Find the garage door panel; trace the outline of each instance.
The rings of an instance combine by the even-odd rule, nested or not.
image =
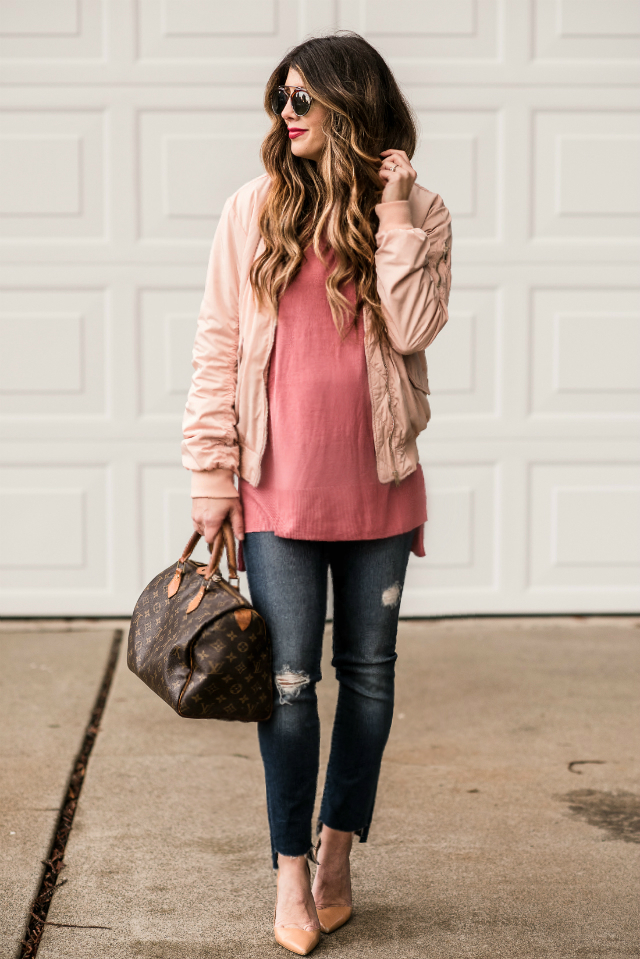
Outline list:
[[[530,587],[572,587],[609,592],[629,590],[637,595],[640,578],[640,464],[613,463],[531,464]]]
[[[449,464],[435,461],[432,456],[425,468],[429,518],[425,532],[425,545],[427,556],[424,562],[417,565],[416,574],[428,580],[431,588],[445,587],[459,589],[462,583],[467,587],[494,587],[496,581],[497,533],[496,496],[497,473],[495,464]]]
[[[181,423],[186,396],[193,371],[191,361],[195,329],[195,322],[202,298],[202,287],[181,289],[160,288],[140,290],[138,298],[138,314],[140,353],[140,414],[143,419],[168,420]]]
[[[105,224],[104,214],[106,185],[104,164],[105,118],[102,110],[7,110],[0,112],[0,213],[3,225],[3,239],[21,240],[44,239],[55,241],[78,238],[89,239],[104,238]]]
[[[534,117],[535,153],[534,189],[535,204],[534,237],[576,237],[594,239],[637,237],[640,226],[640,182],[636,174],[640,164],[640,112],[636,110],[620,111],[537,111]]]
[[[264,172],[259,161],[260,144],[269,124],[263,112],[255,109],[229,112],[222,110],[142,111],[138,116],[140,147],[140,238],[147,240],[173,239],[190,240],[201,238],[210,240],[227,197],[243,183]]]
[[[24,423],[35,418],[48,420],[106,417],[108,410],[107,386],[106,315],[105,291],[98,289],[5,289],[0,292],[0,340],[3,345],[0,355],[0,420],[12,419]]]
[[[500,32],[500,0],[453,0],[445,5],[435,0],[399,0],[391,6],[374,0],[338,0],[338,22],[368,36],[386,57],[409,57],[426,61],[431,59],[493,60],[499,59]]]
[[[498,416],[499,373],[498,354],[500,343],[500,316],[499,311],[500,295],[498,290],[465,287],[458,284],[452,291],[449,307],[449,321],[445,335],[439,336],[428,349],[429,358],[432,415],[444,424],[451,418],[475,420]]]
[[[104,56],[105,38],[101,3],[91,0],[48,0],[44,2],[23,3],[18,0],[4,0],[0,28],[0,56],[4,62],[27,60],[99,60]]]
[[[588,61],[635,60],[640,53],[640,13],[637,3],[631,0],[533,0],[535,19],[534,49],[536,58],[541,60]]]
[[[452,215],[456,221],[456,237],[467,238],[497,239],[500,231],[498,218],[500,189],[499,176],[501,148],[499,111],[454,109],[445,110],[418,110],[417,115],[421,130],[421,142],[415,158],[415,167],[420,173],[420,182],[434,192],[446,197]]]
[[[280,57],[284,48],[295,43],[298,12],[296,0],[238,0],[233,4],[213,4],[204,0],[190,0],[189,4],[178,0],[135,0],[138,25],[137,57],[142,61],[165,60],[190,62],[194,59],[216,61],[220,58]]]
[[[111,515],[108,508],[109,476],[107,467],[44,462],[40,463],[0,467],[0,567],[2,574],[2,591],[22,592],[26,611],[31,609],[31,593],[40,593],[56,589],[69,592],[72,605],[84,588],[108,589],[109,540]]]
[[[532,300],[531,413],[533,417],[638,417],[640,407],[640,289],[562,289],[534,290]]]

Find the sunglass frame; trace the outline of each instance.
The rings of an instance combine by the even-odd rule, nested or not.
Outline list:
[[[313,100],[306,90],[299,87],[288,87],[280,84],[273,93],[271,100],[271,106],[273,111],[277,116],[281,115],[290,99],[291,100],[292,108],[297,117],[305,116],[311,108]],[[296,108],[296,103],[294,99],[298,94],[304,99],[306,108],[303,112],[299,112]],[[280,98],[283,93],[286,98],[279,107]]]

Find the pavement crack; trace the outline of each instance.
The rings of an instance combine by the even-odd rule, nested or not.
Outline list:
[[[31,918],[28,924],[25,937],[21,942],[21,950],[17,959],[35,959],[45,925],[66,925],[46,921],[53,894],[68,880],[57,881],[59,874],[65,867],[64,858],[66,847],[83,784],[90,755],[97,736],[113,678],[123,637],[123,631],[119,629],[115,632],[102,680],[86,729],[84,738],[70,777],[66,794],[61,806],[57,823],[48,858],[42,861],[44,870],[39,889],[29,911]],[[111,927],[74,926],[68,925],[73,928],[107,928]]]
[[[568,768],[569,772],[581,775],[583,771],[574,769],[573,767],[578,765],[593,764],[606,764],[606,761],[602,760],[585,760],[581,761],[572,761],[568,763]]]

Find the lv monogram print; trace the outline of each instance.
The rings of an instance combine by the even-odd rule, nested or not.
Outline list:
[[[271,651],[264,621],[235,588],[223,580],[213,580],[198,606],[188,614],[187,609],[203,582],[202,575],[197,574],[202,565],[187,559],[182,577],[175,577],[176,567],[172,566],[161,573],[146,587],[135,606],[128,639],[128,667],[182,717],[248,722],[265,720],[270,717],[273,702]]]

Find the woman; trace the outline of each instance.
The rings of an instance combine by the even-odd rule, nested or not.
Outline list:
[[[264,764],[274,869],[279,871],[274,933],[278,942],[296,954],[307,955],[325,933],[341,926],[351,915],[349,856],[354,834],[367,841],[382,756],[392,720],[395,649],[399,604],[410,550],[421,555],[426,499],[415,439],[429,419],[425,348],[445,324],[450,283],[450,217],[440,197],[416,185],[410,160],[417,140],[413,117],[385,61],[358,34],[344,33],[306,41],[286,55],[267,82],[264,104],[274,123],[261,148],[266,174],[245,185],[226,202],[213,244],[194,351],[194,375],[184,419],[183,463],[192,472],[193,526],[211,542],[227,515],[242,546],[253,604],[266,621],[273,647],[275,697],[272,718],[257,729]],[[317,872],[311,889],[308,860],[316,861],[310,831],[320,758],[317,695],[329,568],[334,590],[333,661],[340,687],[318,829]]]

